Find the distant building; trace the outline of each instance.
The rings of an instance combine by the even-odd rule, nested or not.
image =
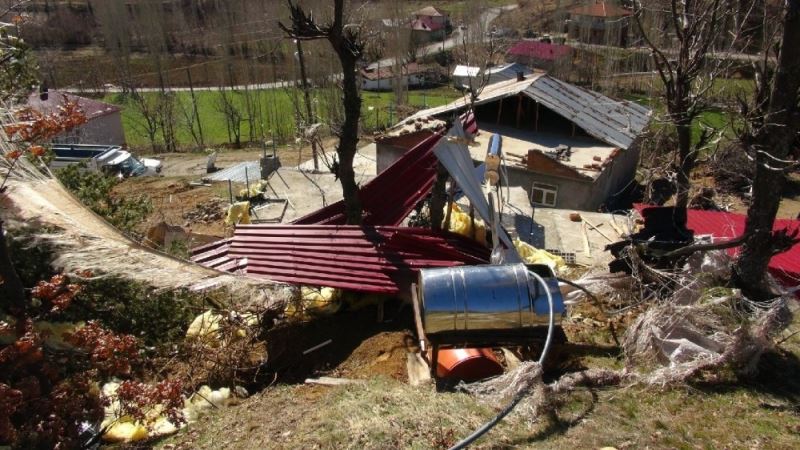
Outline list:
[[[569,37],[584,43],[625,47],[629,44],[630,17],[634,13],[630,10],[622,7],[610,1],[598,0],[590,0],[587,4],[569,9],[569,19],[567,30]]]
[[[570,46],[549,43],[532,40],[522,40],[513,45],[506,53],[506,60],[510,62],[514,62],[526,65],[533,68],[541,69],[547,71],[551,71],[560,63],[565,62],[569,62],[573,50]]]
[[[617,100],[570,84],[539,72],[520,80],[509,80],[486,86],[474,102],[475,114],[480,132],[476,139],[480,145],[468,147],[475,163],[484,161],[489,138],[493,133],[502,136],[502,151],[507,159],[507,184],[524,188],[532,205],[592,211],[613,202],[615,197],[628,186],[634,178],[639,159],[639,138],[650,119],[650,110],[633,102]],[[469,100],[461,98],[449,104],[418,112],[388,131],[386,137],[377,139],[377,157],[379,168],[387,166],[429,133],[428,128],[441,126],[437,120],[447,120],[469,107]]]
[[[52,139],[54,143],[67,144],[88,144],[122,146],[126,144],[120,108],[104,102],[59,91],[33,92],[29,97],[27,105],[34,110],[44,114],[48,114],[56,112],[60,106],[67,102],[75,102],[87,119],[86,123],[67,132],[61,134]]]
[[[413,42],[422,43],[445,39],[451,27],[449,15],[445,12],[433,6],[428,6],[412,13],[413,18],[411,22],[412,38]]]
[[[532,70],[522,64],[514,63],[510,63],[488,68],[483,71],[478,67],[459,65],[456,66],[452,75],[453,83],[454,87],[458,89],[477,89],[485,82],[486,85],[492,84],[517,78],[520,74],[526,76],[533,74]]]
[[[398,79],[395,73],[393,65],[385,67],[366,68],[361,70],[362,90],[371,91],[383,91],[392,90]],[[401,72],[405,85],[410,88],[415,88],[424,86],[433,80],[434,76],[428,68],[415,63],[410,63],[402,66]]]

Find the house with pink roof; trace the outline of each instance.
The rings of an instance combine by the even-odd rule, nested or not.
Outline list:
[[[31,93],[27,102],[28,107],[43,114],[51,114],[57,112],[59,107],[67,102],[76,104],[86,118],[86,123],[61,134],[53,138],[53,143],[64,144],[83,144],[125,146],[126,142],[122,120],[121,109],[117,106],[97,100],[72,94],[67,92],[45,89],[41,92]]]
[[[449,14],[433,6],[428,6],[412,13],[411,27],[413,40],[418,43],[429,42],[444,39],[451,28]]]

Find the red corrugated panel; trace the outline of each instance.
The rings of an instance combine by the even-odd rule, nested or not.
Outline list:
[[[436,176],[436,158],[432,150],[441,138],[442,134],[433,134],[406,153],[378,176],[366,184],[358,191],[364,212],[362,222],[366,225],[398,225],[413,209],[416,204],[430,191]],[[330,225],[346,223],[344,202],[340,201],[296,220],[294,224],[323,224]]]
[[[435,232],[425,228],[381,227],[334,225],[244,225],[238,227],[232,239],[198,248],[193,259],[205,265],[213,264],[218,267],[244,268],[246,274],[281,282],[333,287],[364,292],[395,294],[408,289],[418,270],[424,268],[486,263],[489,258],[489,250],[470,240],[453,233]]]
[[[711,235],[718,239],[728,239],[740,236],[744,233],[745,228],[746,216],[742,214],[714,211],[698,210],[690,209],[687,214],[687,228],[694,231],[695,235]],[[795,245],[791,250],[777,255],[770,260],[769,269],[772,274],[787,286],[795,286],[800,285],[800,245]],[[776,219],[773,228],[775,230],[785,229],[794,230],[800,228],[800,221],[789,219]],[[649,205],[635,204],[635,209],[641,213]],[[740,249],[738,247],[727,250],[730,255],[735,257]]]

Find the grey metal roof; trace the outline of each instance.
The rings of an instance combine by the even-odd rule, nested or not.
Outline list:
[[[210,181],[225,181],[230,180],[233,182],[244,183],[248,180],[251,182],[256,182],[260,180],[260,166],[259,161],[249,161],[240,163],[223,170],[206,175],[203,179]]]
[[[534,74],[521,81],[510,80],[486,86],[475,102],[476,106],[518,94],[523,93],[580,127],[590,135],[603,142],[625,149],[629,148],[638,135],[642,132],[649,122],[651,111],[647,108],[630,101],[615,100],[601,94],[578,87],[544,74]],[[421,111],[408,118],[405,122],[420,118],[440,115],[465,108],[469,105],[468,98],[462,97],[449,104]]]
[[[615,100],[596,92],[590,91],[548,76],[544,76],[537,79],[525,90],[526,94],[553,111],[573,122],[592,136],[604,142],[623,148],[628,148],[647,125],[650,118],[650,110],[633,102]]]

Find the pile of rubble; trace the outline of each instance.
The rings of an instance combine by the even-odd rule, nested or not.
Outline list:
[[[220,198],[216,198],[210,200],[207,202],[196,205],[195,208],[183,214],[183,219],[187,222],[183,225],[187,227],[194,223],[201,223],[206,224],[216,222],[222,220],[225,215],[227,207],[227,202]]]

